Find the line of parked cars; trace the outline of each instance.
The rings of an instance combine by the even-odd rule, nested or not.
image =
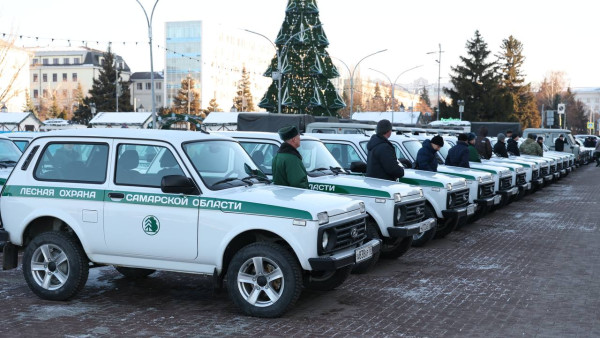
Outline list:
[[[83,129],[42,133],[16,133],[0,138],[0,176],[6,168],[0,201],[0,245],[4,244],[3,269],[17,268],[19,251],[23,251],[23,275],[32,292],[46,300],[68,300],[84,287],[90,268],[111,265],[127,278],[143,278],[159,270],[211,275],[218,290],[226,285],[230,297],[244,314],[261,317],[279,317],[295,303],[303,288],[330,290],[342,284],[351,273],[366,273],[381,258],[398,258],[414,246],[426,246],[432,239],[446,236],[458,227],[474,221],[568,174],[576,165],[573,154],[548,152],[544,157],[493,158],[469,169],[442,165],[435,173],[412,168],[422,141],[433,136],[426,131],[398,130],[390,138],[405,173],[404,177],[395,182],[364,177],[369,136],[359,133],[347,134],[309,133],[302,135],[300,150],[309,178],[309,190],[272,185],[270,180],[272,160],[282,142],[276,133],[252,132],[221,132],[217,133],[118,129]],[[445,133],[446,145],[438,154],[441,164],[455,138]],[[7,162],[2,161],[5,148],[15,152]],[[23,156],[10,138],[22,148]]]

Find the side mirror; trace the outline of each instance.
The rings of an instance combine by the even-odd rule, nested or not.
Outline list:
[[[192,180],[185,176],[181,175],[168,175],[162,177],[161,184],[161,191],[165,193],[171,193],[192,194],[196,192],[196,187],[192,181]]]
[[[399,158],[399,161],[402,165],[404,168],[412,168],[412,164],[409,160],[405,158],[401,158],[400,160]]]
[[[367,169],[367,164],[361,161],[354,161],[356,162],[351,162],[350,169],[350,171],[354,172],[363,173],[363,174],[366,173]]]

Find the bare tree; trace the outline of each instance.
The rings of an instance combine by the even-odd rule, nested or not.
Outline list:
[[[0,102],[8,102],[13,98],[19,96],[22,92],[26,91],[26,88],[14,88],[16,82],[22,70],[28,68],[28,58],[21,60],[17,57],[15,57],[13,51],[18,49],[15,44],[16,35],[6,40],[0,39],[0,79],[2,79],[2,83],[0,85]],[[14,35],[8,35],[9,37]]]
[[[547,109],[556,109],[555,105],[557,102],[557,98],[566,90],[567,84],[567,78],[565,73],[560,71],[551,71],[544,79],[540,85],[539,90],[537,95],[538,105],[544,104]]]

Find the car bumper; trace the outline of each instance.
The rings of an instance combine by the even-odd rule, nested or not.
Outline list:
[[[406,226],[398,227],[389,227],[387,228],[389,236],[395,238],[404,237],[408,237],[424,232],[433,228],[438,224],[435,218],[429,218],[425,220],[418,223]]]
[[[502,199],[509,199],[519,193],[519,189],[518,187],[514,187],[512,188],[507,190],[501,191],[498,192],[502,195]]]
[[[2,229],[0,229],[0,246],[2,246],[6,244],[9,240],[9,234],[6,230]]]
[[[555,176],[551,174],[551,175],[544,176],[544,181],[552,181],[554,177]]]
[[[489,207],[500,203],[500,198],[495,197],[501,195],[496,195],[491,197],[485,198],[477,199],[473,202],[477,203],[478,206],[482,208],[485,207]]]
[[[541,187],[539,186],[543,186],[544,180],[544,178],[539,178],[533,181],[534,186]]]
[[[528,183],[518,186],[519,192],[521,192],[528,191],[532,189],[532,185],[531,183]]]
[[[561,173],[559,172],[554,172],[553,174],[554,180],[556,180],[560,178],[561,177]]]
[[[471,204],[466,206],[453,209],[451,209],[443,210],[442,213],[445,219],[457,219],[457,220],[471,215],[474,214],[477,208],[477,204]]]
[[[357,248],[349,249],[343,251],[343,252],[334,254],[326,257],[310,258],[308,260],[311,266],[312,270],[317,271],[328,271],[335,270],[351,265],[355,264],[356,260],[356,251],[367,247],[371,245],[373,254],[374,255],[381,250],[381,241],[377,239],[374,239],[370,241]]]
[[[567,169],[561,169],[560,172],[561,176],[563,177],[567,175],[568,173]]]

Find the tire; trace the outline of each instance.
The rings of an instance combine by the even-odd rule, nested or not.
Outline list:
[[[398,258],[403,255],[411,248],[413,241],[413,236],[408,236],[410,237],[399,238],[393,243],[383,243],[381,251],[381,257],[387,259],[394,259]]]
[[[155,272],[156,270],[149,269],[135,268],[123,267],[119,266],[115,266],[115,269],[128,279],[139,279],[144,278]]]
[[[455,219],[445,219],[440,222],[438,222],[438,226],[436,230],[435,237],[436,238],[443,238],[445,237],[457,228],[459,222]]]
[[[437,229],[437,225],[429,230],[419,234],[413,235],[412,246],[417,247],[421,247],[433,239],[436,233]],[[437,217],[433,209],[430,205],[426,204],[425,209],[425,215],[424,219],[435,218]]]
[[[318,291],[330,291],[343,284],[350,274],[352,270],[353,266],[348,266],[336,270],[330,271],[325,271],[311,272],[307,282],[305,284],[305,288]]]
[[[227,271],[227,284],[228,292],[233,302],[247,315],[258,317],[271,318],[278,317],[285,313],[296,301],[300,295],[302,288],[302,275],[300,267],[295,258],[285,247],[272,243],[260,242],[245,246],[236,253],[230,262]]]
[[[66,233],[56,232],[45,232],[35,237],[27,246],[23,255],[23,271],[26,282],[32,291],[42,299],[60,301],[69,299],[82,289],[87,281],[89,272],[88,259],[83,249],[76,239]]]
[[[373,256],[369,259],[361,262],[352,266],[352,273],[359,274],[365,273],[373,267],[379,260],[380,252],[378,251],[377,253],[373,253]],[[373,239],[382,239],[377,230],[377,226],[376,222],[372,220],[368,220],[366,227],[366,236],[365,243]]]

